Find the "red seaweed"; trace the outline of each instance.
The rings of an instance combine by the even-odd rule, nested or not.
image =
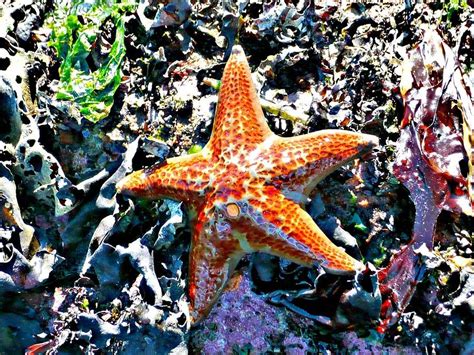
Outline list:
[[[405,108],[400,137],[397,142],[397,154],[393,169],[395,175],[409,191],[416,210],[411,242],[394,256],[387,267],[381,270],[379,274],[380,288],[384,299],[381,312],[381,319],[378,331],[383,332],[396,321],[408,304],[424,274],[424,265],[416,250],[424,245],[430,250],[433,248],[433,238],[438,216],[443,209],[457,213],[473,215],[472,194],[472,164],[469,160],[470,144],[472,137],[472,98],[454,53],[436,31],[426,31],[422,42],[413,49],[404,65],[401,84],[401,92],[404,100]]]

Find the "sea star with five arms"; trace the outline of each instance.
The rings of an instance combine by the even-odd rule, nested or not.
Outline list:
[[[342,165],[365,153],[379,143],[375,136],[339,130],[325,130],[290,138],[279,137],[269,129],[259,102],[245,54],[241,46],[235,45],[225,67],[211,137],[206,146],[198,153],[168,159],[150,168],[134,172],[118,183],[117,190],[128,195],[153,199],[168,198],[183,201],[188,209],[189,220],[193,229],[189,273],[189,294],[194,322],[207,314],[223,289],[239,260],[247,253],[258,251],[280,256],[300,264],[310,266],[318,262],[330,273],[352,273],[363,268],[363,264],[332,243],[303,208],[310,193],[318,182]]]

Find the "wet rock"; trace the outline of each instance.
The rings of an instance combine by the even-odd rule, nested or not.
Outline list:
[[[23,315],[7,312],[2,312],[0,315],[0,347],[3,349],[8,349],[9,352],[18,354],[23,353],[26,347],[32,344],[36,341],[36,334],[40,333],[41,329],[40,323],[37,320],[33,319],[31,315]]]
[[[10,242],[14,242],[20,249],[23,255],[27,256],[34,251],[31,247],[34,240],[34,228],[24,222],[16,194],[16,185],[12,174],[4,163],[0,162],[0,223],[0,231],[5,231],[5,227],[9,225],[19,229],[19,234],[13,238],[19,240],[11,240],[7,238]]]
[[[27,187],[27,193],[44,206],[48,206],[54,208],[55,216],[59,216],[65,214],[72,206],[72,201],[69,199],[59,199],[57,195],[58,190],[72,184],[66,177],[60,163],[55,156],[47,151],[40,142],[40,131],[36,121],[33,119],[27,124],[23,125],[20,139],[16,148],[16,153],[17,163],[14,167],[15,174],[21,177],[23,185]]]
[[[60,263],[65,260],[55,253],[46,250],[42,250],[38,252],[28,261],[16,247],[16,242],[11,233],[6,233],[4,230],[0,235],[0,254],[3,258],[0,262],[0,293],[31,289],[38,286],[48,279],[52,270]]]
[[[29,11],[29,12],[25,14],[25,18],[20,22],[19,22],[15,31],[18,39],[19,39],[21,44],[25,45],[30,38],[32,30],[37,27],[40,21],[40,14],[36,12],[39,10],[33,5],[33,11]]]
[[[0,135],[0,141],[14,145],[18,143],[21,133],[21,120],[15,91],[8,79],[1,74],[1,67],[0,70],[0,128],[1,126]],[[0,49],[0,66],[2,66],[2,62],[9,60],[9,56],[3,57],[2,53],[5,49]]]

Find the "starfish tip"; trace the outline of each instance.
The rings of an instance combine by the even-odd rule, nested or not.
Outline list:
[[[234,45],[232,49],[232,54],[238,55],[243,54],[244,54],[243,48],[239,45]]]
[[[367,135],[368,143],[369,141],[369,146],[372,148],[378,146],[380,143],[379,137],[372,135]]]
[[[123,178],[116,183],[116,189],[117,193],[129,195],[138,195],[142,192],[145,192],[147,190],[145,185],[146,177],[141,171],[137,171]]]
[[[245,53],[243,49],[240,45],[234,45],[232,49],[231,56],[232,57],[237,59],[238,61],[247,60],[246,57]]]
[[[356,272],[360,272],[366,269],[365,265],[361,262],[357,260],[355,260],[354,265],[354,270],[355,268]]]
[[[117,193],[122,193],[122,192],[124,189],[124,184],[125,186],[124,181],[126,179],[121,179],[120,181],[116,183],[116,189]]]
[[[359,150],[362,154],[366,153],[370,151],[374,148],[378,146],[379,146],[379,138],[376,136],[369,134],[360,134],[361,139],[359,142]]]

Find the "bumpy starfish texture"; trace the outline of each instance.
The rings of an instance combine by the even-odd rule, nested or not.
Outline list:
[[[338,130],[326,130],[291,138],[282,138],[272,133],[267,124],[254,87],[245,54],[240,46],[235,46],[224,70],[211,139],[201,152],[183,157],[171,158],[150,168],[132,173],[117,185],[118,191],[129,195],[156,199],[164,197],[183,201],[187,205],[193,232],[190,255],[189,288],[193,320],[198,320],[206,314],[217,299],[238,262],[245,253],[260,251],[286,258],[300,264],[309,266],[318,263],[331,273],[353,273],[364,266],[330,241],[301,206],[306,202],[309,194],[320,180],[339,167],[368,151],[378,143],[377,137],[369,135]]]

